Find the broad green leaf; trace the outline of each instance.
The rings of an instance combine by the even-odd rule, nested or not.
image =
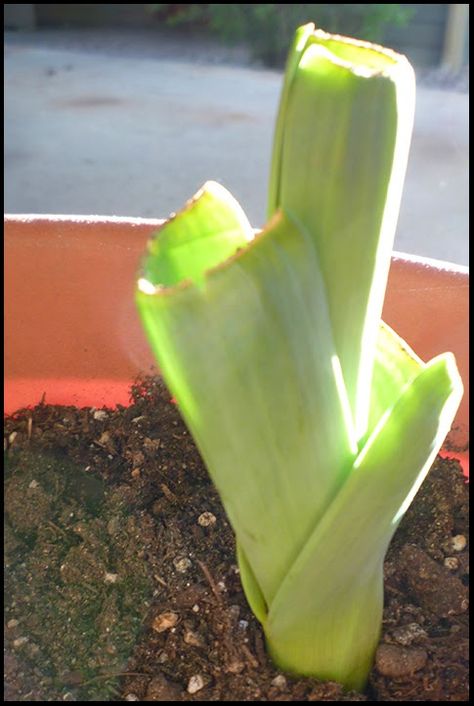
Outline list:
[[[396,528],[426,475],[448,431],[462,395],[462,386],[452,354],[447,353],[434,359],[404,388],[398,401],[381,420],[358,457],[346,482],[326,512],[287,575],[270,607],[265,629],[271,653],[281,667],[299,673],[337,680],[350,687],[360,689],[364,685],[377,644],[383,605],[383,558]]]
[[[329,35],[319,30],[310,34],[307,28],[301,28],[298,47],[290,57],[276,129],[270,185],[269,214],[281,206],[303,225],[314,240],[326,289],[337,352],[340,360],[358,438],[363,438],[367,430],[370,397],[368,393],[371,380],[375,348],[408,154],[414,112],[414,78],[412,69],[405,58],[383,49],[355,40]]]
[[[397,402],[401,392],[406,384],[410,382],[421,370],[424,364],[404,340],[400,337],[386,324],[382,320],[380,324],[377,341],[371,390],[370,411],[367,438],[385,413]],[[360,444],[361,448],[364,442]]]
[[[357,452],[342,376],[335,351],[323,284],[312,240],[281,212],[253,242],[207,274],[199,285],[190,282],[172,287],[142,285],[137,294],[138,307],[154,351],[165,378],[176,397],[182,413],[196,441],[222,499],[234,530],[268,606],[287,570],[343,482]],[[198,197],[193,206],[173,218],[173,225],[210,213],[221,194],[211,193],[203,204]],[[150,263],[155,251],[153,246],[144,270],[154,272],[153,285],[161,285],[159,268]],[[208,233],[201,241],[193,238],[193,248],[199,241],[205,250],[208,246]],[[158,241],[169,236],[166,224],[158,234]],[[232,211],[232,201],[224,200]]]

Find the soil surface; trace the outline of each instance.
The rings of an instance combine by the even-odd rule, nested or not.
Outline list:
[[[39,405],[4,419],[5,490],[5,701],[468,701],[468,489],[457,461],[437,459],[395,535],[385,560],[385,605],[382,635],[366,693],[344,693],[340,685],[282,675],[266,655],[262,630],[248,607],[240,585],[233,535],[222,507],[190,435],[160,379],[141,379],[131,388],[132,406],[113,410]]]

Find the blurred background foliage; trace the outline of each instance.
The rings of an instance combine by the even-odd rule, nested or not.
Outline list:
[[[383,42],[385,31],[392,26],[403,26],[412,18],[413,10],[404,4],[296,4],[154,4],[146,6],[150,13],[168,26],[185,26],[202,29],[216,36],[226,43],[244,43],[248,45],[255,58],[272,67],[283,67],[294,32],[299,25],[312,21],[319,27],[331,32],[354,36],[358,38],[376,42]]]

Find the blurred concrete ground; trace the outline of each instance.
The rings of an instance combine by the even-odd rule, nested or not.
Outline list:
[[[221,182],[235,195],[256,227],[263,225],[273,130],[283,73],[252,66],[244,53],[193,40],[185,45],[151,33],[44,31],[5,34],[5,213],[48,213],[164,217],[180,208],[208,178]],[[395,249],[468,265],[468,91],[458,86],[432,88],[422,81],[418,88],[415,127]]]

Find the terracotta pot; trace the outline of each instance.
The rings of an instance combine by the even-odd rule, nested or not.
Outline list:
[[[5,384],[4,413],[11,413],[22,406],[35,405],[44,397],[47,403],[100,407],[104,405],[127,404],[130,385],[139,372],[156,372],[148,344],[145,340],[135,309],[133,294],[136,272],[148,237],[161,220],[90,217],[21,215],[5,217]],[[463,401],[445,445],[445,451],[458,452],[466,470],[468,447],[468,401],[469,383],[468,360],[468,269],[442,262],[394,252],[383,317],[414,349],[425,360],[449,349],[455,354],[465,389]]]

